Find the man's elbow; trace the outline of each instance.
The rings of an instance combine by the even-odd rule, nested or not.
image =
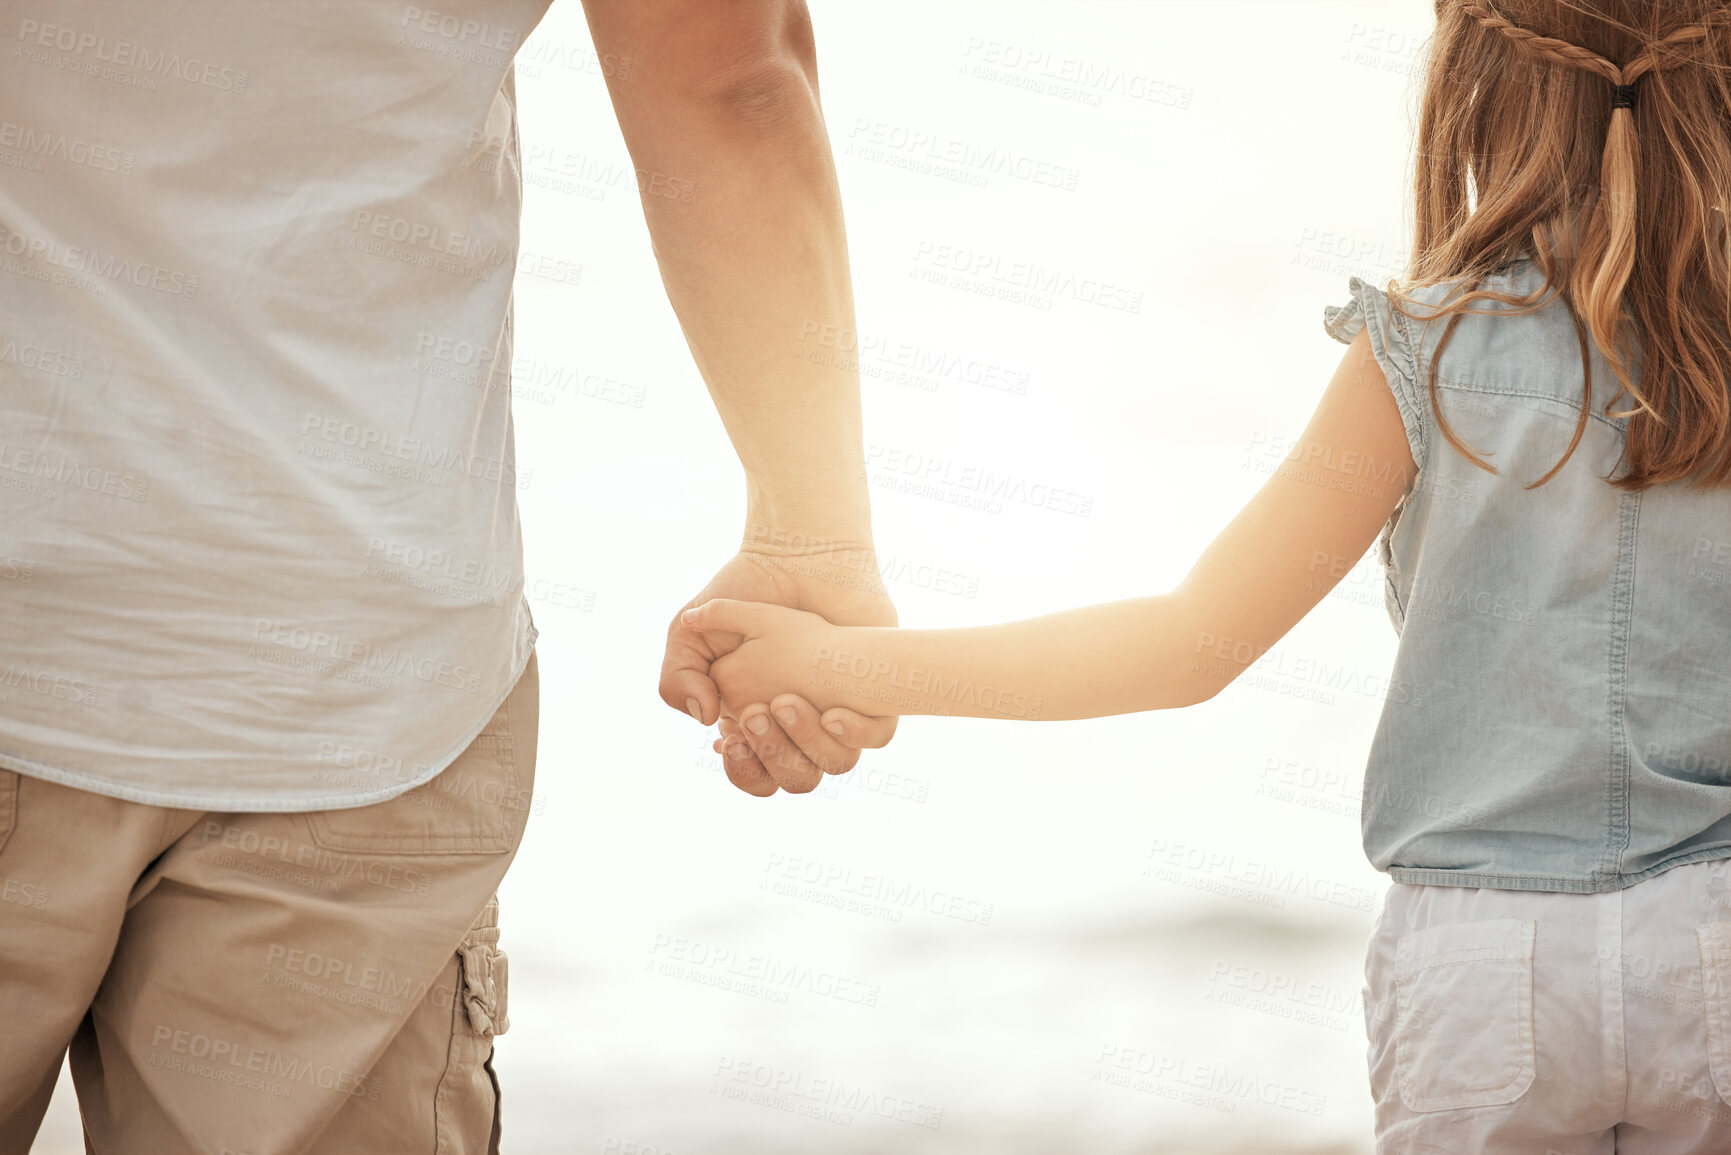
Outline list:
[[[819,109],[814,78],[799,59],[784,51],[767,52],[729,65],[704,78],[692,92],[692,100],[723,122],[754,134],[769,135],[780,133]]]
[[[674,51],[684,75],[678,86],[684,101],[720,121],[769,136],[818,111],[817,59],[813,27],[804,0],[773,0],[708,9],[703,20],[685,25],[692,42]]]

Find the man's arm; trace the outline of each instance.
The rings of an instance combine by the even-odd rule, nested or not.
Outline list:
[[[808,13],[800,0],[585,0],[586,15],[598,53],[631,59],[631,68],[606,80],[640,183],[646,221],[667,294],[747,476],[747,523],[740,552],[690,604],[717,596],[779,601],[845,624],[894,625],[896,614],[877,578],[865,473],[857,366],[816,360],[825,348],[813,336],[854,332],[854,312],[839,189],[818,97],[814,40]],[[842,715],[844,743],[823,730],[810,703],[785,695],[769,705],[793,709],[798,720],[788,732],[755,703],[739,714],[754,759],[725,759],[731,780],[752,793],[811,789],[823,772],[849,769],[862,745],[882,745],[894,733],[895,719]],[[664,700],[710,724],[722,709],[707,667],[727,642],[679,630],[674,616],[659,690]]]

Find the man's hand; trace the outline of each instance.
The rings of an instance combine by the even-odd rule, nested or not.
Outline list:
[[[740,635],[696,632],[681,625],[683,611],[717,597],[766,602],[813,612],[839,625],[897,625],[897,615],[879,579],[871,549],[838,545],[824,552],[793,554],[747,547],[723,565],[712,580],[671,619],[658,692],[664,702],[707,725],[720,720],[721,736],[715,744],[730,782],[745,792],[766,797],[781,789],[800,794],[816,788],[824,773],[844,773],[857,763],[861,749],[882,747],[893,737],[897,722],[895,717],[871,717],[839,707],[822,714],[802,696],[789,693],[742,708],[737,717],[723,712],[719,691],[709,674],[710,664],[739,645]]]

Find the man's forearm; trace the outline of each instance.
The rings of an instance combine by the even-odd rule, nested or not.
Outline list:
[[[747,475],[747,543],[870,543],[852,294],[839,188],[819,104],[809,25],[802,4],[749,0],[724,5],[695,0],[588,0],[586,7],[599,50],[631,56],[628,77],[608,79],[616,111],[640,179],[646,221],[670,301]]]

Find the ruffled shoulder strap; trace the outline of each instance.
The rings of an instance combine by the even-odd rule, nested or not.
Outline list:
[[[1428,390],[1420,384],[1418,352],[1411,337],[1411,320],[1395,311],[1386,293],[1358,277],[1349,277],[1350,299],[1342,305],[1324,306],[1324,331],[1343,344],[1350,344],[1361,329],[1369,328],[1371,349],[1384,373],[1401,414],[1413,460],[1421,474],[1425,466],[1429,429]]]

